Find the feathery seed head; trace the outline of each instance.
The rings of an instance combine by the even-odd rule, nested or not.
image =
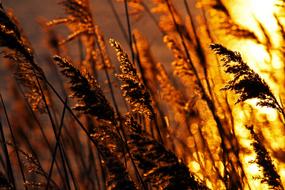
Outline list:
[[[161,188],[162,189],[175,189],[178,187],[181,189],[195,189],[204,190],[208,189],[207,187],[198,181],[196,179],[189,171],[188,167],[182,162],[178,159],[174,153],[168,150],[161,144],[147,134],[145,131],[141,130],[143,128],[130,116],[126,116],[124,123],[126,130],[127,128],[128,144],[132,155],[139,168],[143,171],[143,177],[146,182],[150,182],[152,186]]]
[[[263,183],[267,183],[271,189],[280,190],[284,190],[284,188],[282,185],[281,179],[278,173],[277,172],[269,153],[266,148],[263,144],[258,136],[255,132],[253,128],[253,126],[247,126],[245,127],[249,130],[252,137],[254,141],[252,144],[253,147],[256,154],[256,158],[255,161],[259,166],[262,170],[263,174],[263,177],[261,181]]]
[[[117,58],[120,62],[120,66],[121,74],[120,74],[115,75],[120,79],[122,83],[121,87],[123,95],[128,103],[129,103],[132,109],[132,111],[139,113],[144,114],[150,118],[152,119],[154,117],[153,113],[153,109],[151,103],[151,97],[148,91],[144,85],[140,80],[137,74],[137,72],[134,66],[130,61],[127,54],[124,52],[119,43],[114,40],[115,39],[110,39],[110,43],[117,53]]]
[[[222,57],[220,60],[224,62],[225,72],[234,75],[233,79],[228,82],[228,84],[221,90],[231,90],[235,92],[240,95],[240,96],[236,103],[243,102],[249,99],[256,98],[258,99],[257,105],[262,106],[274,108],[278,110],[278,111],[282,113],[282,108],[273,94],[268,85],[261,77],[244,62],[240,54],[240,53],[232,51],[219,44],[213,44],[209,46],[216,54]]]
[[[14,74],[16,79],[23,87],[24,94],[33,109],[41,112],[45,112],[45,104],[43,100],[43,92],[48,90],[42,80],[45,78],[44,73],[40,67],[34,62],[34,55],[27,38],[23,35],[18,23],[12,14],[5,11],[1,4],[0,11],[0,46],[8,49],[1,52],[1,54],[6,58],[10,60],[13,64],[15,69]],[[41,85],[42,90],[41,90],[39,85]],[[46,101],[48,102],[48,98]]]
[[[71,87],[70,88],[73,93],[71,96],[78,99],[79,103],[75,105],[74,109],[81,112],[95,116],[100,119],[103,119],[108,121],[113,122],[115,117],[114,111],[105,97],[99,85],[94,78],[88,73],[83,73],[76,68],[66,59],[59,56],[54,56],[54,59],[58,66],[61,67],[61,73],[70,80]]]

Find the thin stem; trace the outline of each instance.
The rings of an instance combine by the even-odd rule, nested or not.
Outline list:
[[[177,31],[181,40],[184,51],[186,54],[187,58],[187,62],[192,70],[194,75],[197,79],[197,83],[202,94],[203,98],[206,102],[208,107],[209,108],[214,119],[217,125],[218,130],[221,138],[221,147],[223,151],[223,162],[225,169],[225,176],[231,175],[230,174],[226,165],[226,161],[229,161],[232,166],[232,161],[230,160],[228,155],[227,152],[228,151],[224,137],[228,140],[231,145],[232,150],[233,146],[230,139],[229,138],[226,134],[221,121],[218,115],[217,116],[217,111],[215,106],[213,102],[207,94],[205,89],[202,83],[199,75],[197,70],[192,61],[189,52],[188,52],[186,44],[175,19],[173,11],[169,2],[169,0],[165,0],[166,2],[174,24]]]
[[[34,67],[32,67],[32,71],[35,77],[36,81],[37,84],[41,94],[42,98],[44,102],[45,107],[47,111],[49,119],[51,123],[53,131],[56,141],[59,141],[58,137],[57,139],[56,129],[56,125],[52,117],[52,114],[48,105],[46,97],[42,88],[42,85],[40,83],[39,78]],[[62,154],[60,154],[63,160],[64,160],[63,154],[62,152],[62,148],[60,144],[60,153]],[[36,65],[33,59],[31,59],[29,60],[32,65]],[[42,77],[43,81],[47,81],[46,77],[44,75],[40,76]],[[49,184],[49,179],[50,181],[49,177],[47,181],[47,187]],[[66,176],[69,174],[65,173]]]
[[[64,103],[64,106],[61,118],[61,121],[58,134],[57,137],[58,141],[57,139],[56,143],[52,156],[52,160],[49,171],[48,175],[48,179],[50,179],[52,175],[54,163],[55,163],[57,151],[59,146],[60,141],[59,141],[61,134],[63,126],[65,111],[66,110],[67,98],[66,99]],[[65,179],[69,189],[70,189],[69,180],[68,176],[66,175],[65,174]],[[50,183],[49,181],[51,180],[48,180],[47,184],[45,189],[47,190],[49,187]],[[65,172],[67,175],[66,167],[64,167]],[[63,164],[64,166],[64,161]]]
[[[29,103],[28,103],[26,98],[24,98],[24,100],[28,110],[32,117],[34,121],[35,121],[39,128],[44,141],[50,153],[52,154],[52,148],[49,142],[42,125],[41,124],[39,120],[35,114]],[[28,141],[28,138],[26,138],[26,142],[27,142],[29,146],[31,151],[32,151],[33,155],[34,156],[39,160],[37,155],[35,151],[33,149],[31,145]],[[58,168],[59,174],[62,180],[64,180],[64,178],[59,168],[59,165],[57,161],[55,162],[57,170]],[[24,93],[21,87],[20,86],[16,86],[20,89],[19,90],[23,97],[24,95]],[[23,138],[23,135],[19,135],[22,136]],[[23,133],[24,135],[24,132]]]
[[[8,150],[6,143],[6,141],[3,128],[2,122],[0,120],[0,134],[2,141],[2,146],[5,156],[6,160],[7,174],[8,172],[9,182],[10,180],[13,186],[12,189],[16,189],[15,179],[14,176],[12,167],[9,155]],[[1,117],[0,118],[2,121]]]
[[[17,147],[17,143],[13,132],[12,128],[7,112],[6,107],[3,100],[2,95],[0,92],[0,97],[1,101],[4,111],[5,115],[8,125],[12,139],[12,141],[15,147]],[[16,154],[17,160],[19,165],[22,178],[25,184],[26,180],[23,168],[19,154],[18,150],[16,148]],[[24,188],[27,190],[28,189],[26,185],[25,186]]]
[[[127,26],[128,32],[129,41],[130,51],[131,49],[132,62],[134,63],[135,58],[134,56],[134,52],[132,44],[133,44],[132,37],[131,27],[131,23],[128,9],[128,4],[127,0],[124,0],[124,5],[126,17]]]
[[[141,76],[142,80],[142,81],[145,86],[147,86],[146,78],[144,77],[143,73],[143,69],[141,65],[139,52],[138,50],[137,43],[135,37],[134,38],[134,43],[135,49],[137,56],[137,64],[142,77]],[[158,137],[160,143],[164,144],[163,141],[163,140],[160,130],[158,123],[157,116],[152,107],[152,114],[154,117],[154,124],[157,131]],[[153,103],[156,104],[156,102]]]
[[[109,3],[113,13],[114,13],[114,16],[116,20],[123,35],[123,37],[124,37],[127,42],[128,40],[129,39],[127,34],[122,23],[120,19],[120,17],[116,10],[112,1],[113,0],[108,0]]]

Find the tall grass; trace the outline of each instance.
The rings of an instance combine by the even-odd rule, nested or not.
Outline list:
[[[258,30],[254,30],[240,24],[233,18],[229,4],[219,0],[213,1],[204,0],[197,2],[184,0],[179,3],[173,0],[143,0],[105,1],[115,17],[107,17],[118,24],[109,29],[121,34],[123,38],[110,36],[110,32],[101,28],[95,16],[91,0],[61,0],[58,6],[62,8],[64,16],[41,24],[44,30],[48,47],[45,51],[48,57],[37,58],[37,51],[30,42],[16,17],[0,3],[0,41],[3,72],[11,74],[2,79],[4,87],[0,89],[1,108],[0,127],[0,189],[86,189],[107,190],[160,189],[169,190],[198,189],[284,189],[285,154],[284,135],[285,120],[283,82],[276,86],[285,77],[272,73],[269,77],[252,66],[251,60],[227,46],[231,46],[227,39],[242,41],[239,49],[246,48],[248,43],[254,44],[266,52],[272,65],[279,61],[284,69],[284,45],[285,39],[282,15],[272,12],[272,17],[276,25],[280,43],[277,48],[272,41],[274,34],[268,32],[267,25],[254,18]],[[143,19],[153,27],[146,29],[139,26]],[[284,9],[282,1],[275,5],[280,11]],[[66,28],[69,33],[64,37],[62,28]],[[151,36],[157,37],[153,43],[149,41]],[[260,114],[265,108],[269,114]],[[251,168],[259,168],[256,172]]]

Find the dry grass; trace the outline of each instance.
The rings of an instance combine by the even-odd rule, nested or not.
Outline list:
[[[161,189],[165,190],[208,189],[284,189],[285,153],[284,137],[285,115],[283,103],[285,97],[284,84],[284,55],[285,38],[282,16],[272,11],[272,18],[278,30],[273,33],[268,32],[268,26],[254,17],[256,30],[240,24],[232,17],[231,4],[224,4],[221,0],[212,1],[204,0],[199,2],[196,8],[189,2],[185,0],[180,4],[170,0],[153,0],[145,1],[135,0],[107,1],[115,17],[109,17],[117,22],[118,26],[110,29],[123,34],[124,39],[105,39],[109,32],[102,30],[93,13],[92,0],[63,0],[59,3],[66,15],[42,24],[49,47],[46,51],[47,56],[40,59],[35,58],[36,53],[16,18],[0,4],[0,46],[4,73],[13,73],[2,80],[6,82],[0,90],[1,105],[0,124],[0,189],[84,189],[109,190]],[[250,63],[256,56],[247,57],[226,47],[232,47],[235,41],[241,41],[240,49],[247,48],[247,44],[254,44],[256,51],[262,49],[266,54],[270,64],[283,68],[273,73],[267,75]],[[153,52],[153,43],[148,41],[149,35],[141,31],[146,28],[134,27],[144,19],[153,26],[147,30],[157,37],[154,43],[160,43]],[[57,30],[56,26],[66,27],[69,33],[66,37],[61,37],[61,30]],[[280,10],[284,9],[283,2],[279,1],[275,6]],[[261,113],[264,108],[271,111],[266,115]],[[275,34],[279,37],[279,43],[274,44]],[[260,168],[254,172],[250,169],[254,167]]]

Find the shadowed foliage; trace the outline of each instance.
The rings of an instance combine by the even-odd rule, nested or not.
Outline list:
[[[277,100],[270,89],[268,85],[261,77],[244,62],[240,54],[240,53],[232,51],[219,44],[212,44],[210,47],[216,54],[222,57],[220,60],[224,62],[225,72],[229,74],[233,74],[233,79],[229,81],[227,85],[222,90],[231,90],[235,92],[240,95],[236,103],[243,102],[249,99],[256,98],[258,99],[257,105],[260,106],[270,107],[276,109],[282,113],[283,111],[282,107],[279,104]]]
[[[193,175],[189,171],[186,165],[182,161],[177,158],[175,154],[167,150],[164,146],[141,130],[141,125],[140,127],[130,115],[126,119],[124,124],[128,134],[128,144],[131,149],[131,153],[137,163],[139,168],[143,171],[143,176],[145,181],[150,183],[154,186],[160,189],[169,190],[174,190],[178,187],[182,190],[190,189],[203,190],[209,189],[201,183],[197,181]]]
[[[66,59],[59,56],[54,56],[55,61],[61,69],[62,74],[67,77],[70,81],[71,86],[70,88],[73,93],[71,97],[79,99],[79,103],[74,106],[74,109],[80,112],[87,113],[97,117],[101,119],[107,120],[113,122],[114,120],[114,113],[112,108],[106,99],[99,85],[93,77],[89,74],[87,72],[83,73],[77,69],[70,63]]]
[[[247,126],[248,131],[249,130],[252,137],[254,141],[253,140],[252,145],[257,156],[256,157],[255,161],[259,166],[262,170],[263,174],[263,178],[261,180],[262,183],[267,183],[271,189],[280,190],[284,190],[284,188],[282,185],[280,177],[278,173],[277,172],[269,153],[264,146],[261,141],[257,134],[255,132],[253,128],[253,126]]]
[[[35,189],[76,190],[80,189],[95,190],[238,190],[272,189],[284,190],[284,167],[285,160],[284,139],[285,113],[283,107],[285,76],[285,43],[284,0],[273,1],[245,0],[234,1],[218,0],[178,0],[100,0],[60,0],[58,4],[48,7],[53,2],[32,0],[15,4],[17,12],[27,29],[33,43],[27,38],[21,25],[10,9],[4,9],[0,0],[0,54],[2,62],[0,68],[0,189],[20,189],[31,190]],[[35,25],[33,15],[46,14],[52,20],[39,19],[45,35],[41,35]],[[239,98],[233,103],[230,91]],[[54,6],[58,6],[62,13],[57,14]],[[254,100],[258,106],[253,106],[249,100]],[[41,7],[29,4],[36,1]],[[106,45],[106,39],[114,36],[116,41],[112,37]],[[256,64],[251,67],[245,61]]]

